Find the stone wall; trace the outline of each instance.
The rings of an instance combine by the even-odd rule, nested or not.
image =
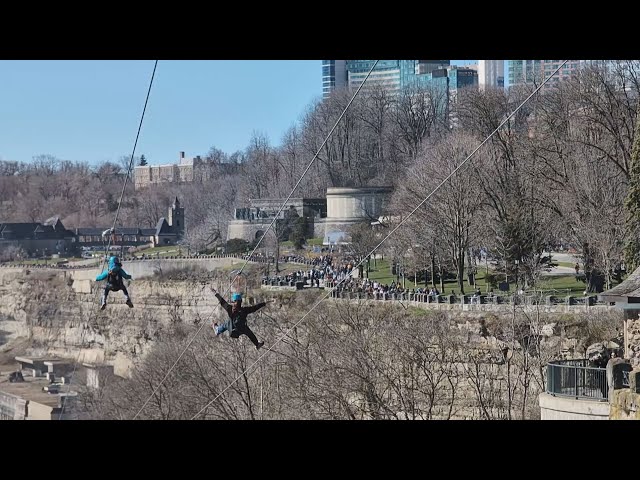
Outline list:
[[[327,219],[376,218],[384,213],[384,208],[392,191],[392,187],[376,187],[348,188],[336,187],[327,189]]]
[[[27,401],[17,396],[0,391],[0,420],[6,419],[21,420],[25,420]]]
[[[98,269],[74,270],[27,270],[15,268],[0,269],[0,344],[22,337],[30,341],[32,350],[29,354],[54,355],[69,358],[79,357],[81,362],[107,363],[114,366],[116,375],[125,374],[150,351],[160,335],[181,323],[192,325],[202,321],[212,323],[214,319],[222,318],[223,313],[207,286],[212,285],[223,291],[228,287],[228,271],[213,272],[205,282],[197,275],[188,272],[177,280],[169,277],[144,278],[154,272],[156,261],[125,263],[125,268],[133,274],[134,278],[129,287],[135,307],[130,310],[124,303],[122,292],[111,292],[106,311],[99,310],[99,296],[103,285],[93,281]],[[570,314],[564,306],[556,315],[541,322],[539,335],[545,337],[545,341],[558,346],[558,352],[568,356],[581,356],[589,343],[587,339],[581,339],[585,328],[581,322],[582,314],[600,318],[616,310],[592,307],[585,309],[575,308]],[[483,322],[490,323],[499,316],[511,314],[511,308],[489,311],[473,308],[461,310],[461,305],[455,310],[443,312],[451,322],[464,325],[459,327],[475,332],[474,336],[491,346],[495,338],[481,336]],[[374,308],[397,303],[398,312],[414,306],[417,312],[429,308],[428,304],[352,300],[369,304]],[[189,260],[160,260],[164,272],[187,265]],[[219,266],[243,261],[236,258],[210,259]],[[295,293],[297,300],[305,305],[312,300],[303,298],[310,292]],[[255,293],[263,298],[284,294],[266,291]]]
[[[638,407],[640,404],[640,394],[632,392],[626,388],[625,390],[617,390],[612,398],[611,403],[610,419],[615,420],[640,420],[640,408]]]
[[[612,391],[610,402],[611,406],[610,419],[615,420],[640,420],[640,368],[637,368],[629,373],[629,388],[620,389]]]
[[[629,350],[625,356],[630,359],[633,366],[640,366],[640,319],[631,319],[627,321],[627,330],[628,334]]]

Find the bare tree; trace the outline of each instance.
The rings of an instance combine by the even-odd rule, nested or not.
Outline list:
[[[424,207],[415,213],[420,224],[429,225],[438,230],[440,237],[436,240],[447,245],[450,257],[456,269],[460,291],[464,293],[464,277],[466,253],[475,240],[475,230],[480,221],[476,216],[479,212],[482,202],[482,193],[469,169],[458,172],[431,197]],[[473,139],[457,134],[444,139],[419,157],[409,171],[405,182],[397,189],[396,204],[402,211],[410,211],[425,198],[450,174],[461,164],[472,150],[474,144]]]

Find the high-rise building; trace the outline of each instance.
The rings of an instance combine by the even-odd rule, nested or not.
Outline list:
[[[459,123],[458,118],[458,110],[457,106],[458,94],[459,89],[473,87],[478,88],[479,76],[477,65],[464,67],[454,66],[449,67],[446,71],[446,77],[447,84],[449,124],[453,128],[457,127]],[[431,75],[439,75],[442,70],[436,70]]]
[[[330,94],[332,92],[337,89],[344,88],[347,86],[347,81],[346,60],[322,60],[322,76],[323,98],[327,98]]]
[[[366,89],[376,86],[382,86],[394,95],[405,89],[412,87],[432,88],[434,105],[444,114],[449,113],[452,126],[456,124],[455,113],[452,103],[455,103],[458,90],[462,88],[478,86],[478,70],[476,65],[464,67],[450,65],[450,60],[380,60],[373,71],[374,60],[347,60],[345,64],[346,84],[350,90],[357,89],[364,81],[370,71],[371,73],[362,89]],[[338,61],[323,61],[324,93],[326,97],[338,85],[338,66],[333,63]],[[503,74],[504,68],[500,70],[496,67],[492,72],[495,84],[500,85],[504,80]]]
[[[451,60],[379,60],[374,70],[369,74],[375,62],[374,60],[322,60],[322,78],[323,98],[327,98],[335,90],[346,87],[352,90],[359,87],[369,75],[364,88],[377,85],[382,86],[391,92],[396,93],[406,87],[416,85],[430,85],[432,78],[432,72],[448,68]]]
[[[397,94],[403,90],[412,87],[431,88],[434,93],[441,92],[433,97],[434,105],[444,113],[448,111],[451,117],[450,103],[455,102],[458,90],[465,87],[478,87],[478,71],[476,65],[464,67],[451,66],[451,60],[380,60],[376,65],[374,60],[345,60],[345,77],[338,76],[338,61],[325,60],[323,64],[323,91],[325,98],[337,87],[339,78],[346,78],[346,84],[351,91],[357,89],[369,75],[363,89],[379,86],[383,87],[392,94]],[[494,68],[494,81],[498,86],[503,80],[503,70]],[[372,72],[373,64],[377,66]]]
[[[534,84],[539,85],[543,80],[551,75],[565,60],[508,60],[508,67],[509,85]],[[550,80],[547,85],[552,85],[558,82],[569,78],[575,74],[581,68],[592,65],[607,64],[607,61],[595,60],[569,60]]]
[[[416,74],[425,74],[430,73],[435,70],[440,69],[446,68],[450,66],[450,60],[418,60],[416,64]]]
[[[487,87],[504,87],[504,60],[479,60],[477,66],[478,84],[481,90]]]
[[[479,74],[477,70],[472,68],[451,66],[445,71],[448,78],[448,89],[451,91],[455,91],[461,88],[470,87],[477,87],[479,83]]]
[[[396,92],[400,90],[401,86],[401,60],[379,60],[374,70],[372,71],[363,88],[372,87],[378,85],[384,87],[392,92]],[[376,61],[372,60],[348,60],[346,63],[347,79],[349,88],[353,90],[358,88],[363,82],[371,70]]]
[[[401,88],[405,88],[410,86],[435,87],[446,87],[446,80],[436,80],[442,77],[447,77],[446,70],[450,65],[450,60],[400,60],[401,70]]]
[[[381,85],[393,93],[397,93],[404,88],[415,85],[420,85],[424,86],[430,84],[432,77],[431,73],[436,70],[445,68],[450,65],[450,60],[380,60],[370,75],[364,87],[377,85]],[[374,64],[375,60],[349,60],[346,62],[347,80],[350,89],[357,88],[364,80]]]

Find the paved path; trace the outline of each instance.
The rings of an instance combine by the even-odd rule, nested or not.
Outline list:
[[[570,263],[575,265],[576,262],[580,263],[580,259],[575,255],[567,253],[555,252],[550,252],[554,262]],[[543,272],[542,275],[545,276],[554,276],[575,275],[575,267],[556,266],[548,272]],[[584,273],[581,268],[580,273]]]

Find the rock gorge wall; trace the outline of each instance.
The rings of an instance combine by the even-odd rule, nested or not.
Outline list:
[[[223,311],[215,307],[219,304],[207,286],[212,285],[222,291],[227,289],[231,270],[239,259],[220,259],[216,264],[197,271],[184,271],[184,265],[165,262],[161,267],[162,275],[150,276],[158,271],[158,266],[144,261],[145,266],[124,265],[135,276],[129,287],[135,308],[129,309],[124,303],[122,292],[111,292],[106,311],[99,311],[99,297],[104,283],[93,282],[98,270],[61,270],[5,268],[0,269],[0,348],[19,338],[28,339],[31,355],[55,355],[87,361],[114,364],[117,375],[125,375],[150,351],[161,332],[170,330],[178,323],[192,325],[222,317]],[[586,316],[620,316],[619,326],[622,327],[622,314],[614,310],[604,311],[600,309],[589,314],[546,314],[535,333],[564,358],[581,358],[588,345],[602,339],[590,334],[584,327]],[[499,333],[493,331],[492,322],[501,315],[509,315],[509,308],[504,313],[447,311],[446,315],[450,321],[489,349],[500,349]],[[255,290],[257,296],[272,296],[274,292]],[[305,295],[306,293],[289,292],[290,295]]]

